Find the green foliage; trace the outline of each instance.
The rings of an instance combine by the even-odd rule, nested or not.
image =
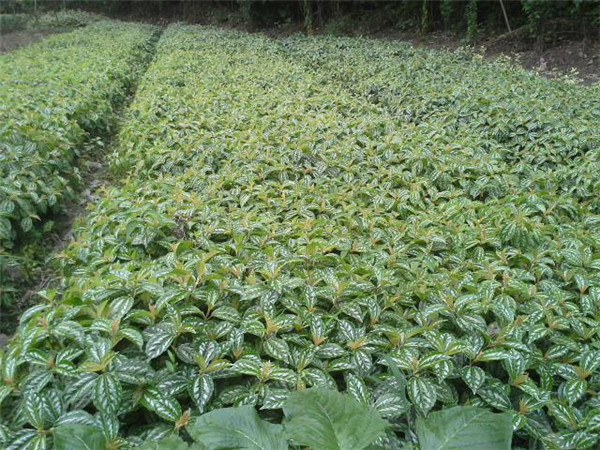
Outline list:
[[[465,13],[467,25],[467,38],[470,43],[474,42],[476,38],[477,34],[478,15],[477,10],[477,0],[469,0]]]
[[[395,43],[364,40],[296,37],[279,43],[262,36],[190,26],[169,26],[158,44],[156,58],[142,80],[119,135],[120,147],[109,160],[123,182],[105,191],[76,232],[76,240],[59,256],[61,288],[24,314],[18,331],[1,364],[2,443],[11,448],[28,448],[61,424],[83,424],[101,428],[109,446],[131,446],[181,433],[202,414],[230,406],[253,406],[273,422],[294,392],[312,388],[338,389],[392,424],[374,444],[384,449],[419,443],[417,423],[455,405],[482,407],[511,416],[518,440],[554,448],[594,448],[598,443],[600,268],[600,222],[597,87],[584,88],[567,81],[542,80],[501,62],[489,64],[468,53],[430,52]]]
[[[48,219],[61,213],[61,208],[65,201],[73,198],[74,188],[81,180],[77,159],[87,148],[92,138],[109,133],[114,125],[114,111],[125,99],[149,58],[149,44],[155,29],[145,25],[129,25],[106,21],[95,24],[84,30],[51,37],[43,42],[0,57],[0,102],[3,106],[0,110],[0,249],[0,306],[7,306],[19,302],[32,274],[38,272],[46,251],[43,240],[52,229],[53,221]],[[74,17],[73,11],[63,17]]]
[[[482,64],[479,57],[463,53],[426,52],[390,44],[342,39],[292,39],[281,48],[294,60],[304,61],[325,82],[333,77],[349,92],[372,103],[397,124],[392,132],[404,154],[405,179],[412,187],[401,200],[412,205],[404,218],[414,224],[430,223],[408,241],[430,236],[431,257],[428,271],[457,270],[456,286],[463,293],[452,300],[440,293],[442,305],[448,301],[460,309],[454,323],[468,335],[483,333],[483,347],[478,346],[458,370],[476,403],[516,411],[517,434],[553,447],[592,446],[595,441],[593,427],[567,419],[562,406],[555,410],[554,404],[568,405],[569,412],[584,417],[596,409],[596,396],[586,397],[578,363],[582,351],[596,355],[596,319],[597,273],[598,235],[595,231],[600,209],[593,190],[598,188],[597,134],[591,131],[600,111],[594,88],[589,90],[573,84],[540,79],[504,63]],[[407,380],[409,398],[424,412],[430,406],[436,380],[423,382]],[[396,362],[403,371],[423,373],[416,363],[426,355],[407,347]],[[444,223],[457,225],[457,217],[468,217],[469,226],[481,226],[480,231],[458,227],[444,237]],[[568,309],[554,310],[551,321],[545,313],[557,294],[569,304]],[[447,203],[431,191],[430,177],[446,179],[439,189],[449,195]],[[527,211],[540,201],[548,205],[540,208],[552,214],[534,219]],[[518,339],[503,350],[488,346],[500,337],[503,346],[520,334]],[[416,297],[429,303],[434,282]],[[458,267],[444,262],[446,251],[454,253]],[[534,221],[514,234],[525,214]],[[560,331],[554,327],[555,314],[566,318]],[[470,290],[459,280],[465,275],[476,284]],[[412,190],[422,188],[431,193],[419,198]],[[564,390],[572,387],[575,402],[571,404]],[[547,102],[561,105],[560,111],[547,109]],[[481,261],[469,269],[460,262]],[[461,193],[452,201],[453,184]],[[584,377],[598,378],[596,368]],[[567,351],[558,357],[551,348]],[[526,350],[521,344],[534,345],[535,350]],[[467,310],[483,307],[474,316]],[[532,338],[524,338],[526,329],[531,329]],[[463,247],[444,247],[451,241]],[[574,322],[579,332],[568,331]],[[464,398],[463,388],[453,385]],[[441,401],[437,387],[435,403]],[[432,251],[439,244],[446,250]],[[563,372],[566,363],[571,376]],[[504,174],[496,179],[491,173]],[[423,275],[422,282],[432,275]]]
[[[373,443],[382,434],[387,424],[376,412],[371,410],[366,404],[357,402],[353,398],[328,389],[311,389],[304,391],[298,391],[290,394],[283,407],[286,418],[285,427],[287,435],[295,444],[305,447],[326,450],[361,450]]]
[[[104,16],[83,11],[73,10],[47,12],[37,16],[26,14],[0,14],[0,34],[8,33],[18,31],[29,28],[35,30],[51,30],[55,29],[62,30],[86,26],[95,22],[102,20]]]
[[[196,443],[210,450],[238,449],[265,450],[285,450],[291,447],[289,441],[294,449],[299,446],[323,450],[361,450],[373,443],[383,431],[386,424],[375,411],[349,397],[329,389],[309,389],[291,393],[282,407],[286,417],[284,426],[267,422],[261,418],[253,407],[249,406],[217,409],[201,416],[188,426],[187,430]]]
[[[421,15],[420,22],[421,20],[420,29],[421,33],[426,33],[429,29],[430,25],[429,14],[429,9],[428,7],[429,5],[427,0],[422,0]]]
[[[323,30],[323,33],[335,36],[351,35],[353,26],[352,20],[350,16],[344,16],[340,15],[333,18],[326,24]]]
[[[29,21],[29,27],[37,29],[66,29],[82,27],[103,20],[103,16],[85,11],[73,10],[64,10],[60,11],[53,11],[42,14],[37,17],[33,18]]]
[[[76,425],[62,425],[53,430],[53,443],[55,450],[106,450],[106,438],[100,429],[87,425],[78,424]]]
[[[442,18],[443,24],[445,29],[448,30],[450,26],[452,17],[454,11],[455,3],[453,0],[440,0],[440,14]]]
[[[283,407],[286,418],[283,427],[261,419],[254,408],[249,406],[219,409],[203,415],[186,428],[195,442],[190,447],[211,450],[238,449],[271,450],[294,448],[307,448],[323,450],[346,450],[370,448],[381,448],[371,446],[386,427],[386,423],[373,411],[350,397],[328,389],[310,389],[291,393]],[[472,407],[456,407],[435,413],[426,418],[418,418],[417,431],[420,450],[476,449],[499,450],[511,448],[512,422],[510,413],[494,414],[485,409]],[[191,448],[180,438],[172,435],[157,442],[146,442],[140,448],[162,450]]]
[[[225,408],[212,411],[199,417],[193,424],[188,427],[188,432],[196,442],[200,442],[209,449],[228,449],[233,448],[243,450],[259,450],[263,449],[278,450],[284,450],[288,448],[287,441],[283,434],[283,426],[269,423],[261,419],[253,406],[241,406],[236,408]]]
[[[43,42],[0,57],[0,101],[5,106],[0,112],[3,125],[0,134],[0,245],[8,247],[21,235],[29,232],[41,217],[57,210],[61,202],[70,195],[72,182],[78,179],[78,172],[73,164],[89,134],[96,135],[108,132],[112,125],[112,113],[114,106],[123,101],[129,88],[139,74],[138,67],[147,55],[147,46],[153,31],[152,27],[123,25],[115,22],[102,22],[81,31],[52,37]]]
[[[139,446],[136,446],[137,449],[142,450],[203,450],[206,448],[204,445],[197,443],[192,443],[191,445],[176,435],[171,435],[158,441],[148,441]]]
[[[29,20],[29,16],[25,14],[0,14],[0,35],[17,31],[25,29]]]
[[[484,409],[473,407],[456,407],[432,413],[426,419],[419,417],[416,424],[416,429],[421,450],[459,450],[463,449],[478,450],[510,450],[512,446],[513,423],[511,413],[504,413],[496,414]]]
[[[309,33],[313,33],[313,20],[312,5],[310,0],[302,0],[302,10],[304,18],[304,24],[305,30]]]

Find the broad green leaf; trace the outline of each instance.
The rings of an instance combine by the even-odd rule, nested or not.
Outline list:
[[[55,428],[53,432],[54,449],[58,450],[105,450],[107,443],[102,431],[97,428],[81,424],[79,425],[62,425]]]
[[[424,450],[511,450],[513,428],[511,414],[507,413],[496,414],[482,408],[457,406],[449,409],[430,413],[426,418],[417,417],[416,427],[420,448]]]
[[[376,412],[366,405],[359,403],[348,396],[333,390],[320,388],[294,392],[289,395],[283,406],[286,433],[295,444],[325,450],[355,450],[364,449],[375,441],[383,432],[387,424]]]
[[[242,406],[237,408],[225,408],[212,411],[201,416],[187,427],[188,432],[196,442],[200,442],[209,450],[224,450],[228,449],[251,450],[287,450],[288,446],[281,425],[272,424],[261,419],[255,409],[250,406]]]

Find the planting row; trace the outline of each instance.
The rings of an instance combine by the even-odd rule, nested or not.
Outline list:
[[[319,235],[327,231],[325,219],[315,223],[314,237],[309,229],[316,217],[318,189],[349,189],[348,183],[318,158],[333,162],[354,139],[353,128],[370,127],[366,118],[349,125],[338,109],[352,109],[352,100],[345,95],[332,102],[333,90],[319,92],[318,84],[278,56],[265,42],[244,36],[185,29],[168,31],[159,43],[157,58],[141,84],[129,117],[120,134],[122,147],[113,160],[115,168],[132,174],[123,187],[109,191],[79,231],[79,240],[65,253],[63,273],[68,276],[66,292],[24,315],[21,330],[5,365],[14,358],[24,363],[7,377],[13,384],[5,388],[5,408],[15,402],[23,413],[15,417],[12,426],[26,426],[12,442],[36,442],[47,437],[29,427],[45,429],[74,419],[96,425],[111,421],[110,441],[128,435],[133,443],[147,436],[149,424],[152,437],[186,425],[186,409],[191,407],[195,414],[213,406],[249,403],[279,408],[292,387],[336,384],[315,355],[309,329],[301,330],[301,320],[309,327],[306,308],[317,308],[319,287],[310,290],[308,304],[289,305],[289,312],[279,304],[307,289],[305,269],[319,273],[330,263],[310,262],[318,248],[329,245]],[[31,350],[54,360],[58,344],[74,349],[64,361],[71,373],[57,373],[47,366],[35,369],[18,349],[33,335],[41,317],[47,317],[52,336],[35,338]],[[29,401],[10,392],[23,387],[34,397],[54,392],[63,400],[61,414],[41,418],[33,425],[27,415]],[[338,359],[349,353],[338,344],[323,349],[323,357]],[[334,331],[318,314],[314,321],[319,337]],[[327,139],[318,144],[320,158],[311,147],[318,132]],[[275,358],[277,347],[263,351],[264,344],[291,347]],[[324,98],[312,106],[308,99],[316,91]],[[32,380],[42,371],[48,379],[40,384]],[[80,410],[84,408],[100,411],[94,418]],[[332,183],[318,188],[318,179]],[[356,113],[369,114],[369,105]],[[335,272],[319,274],[335,279]],[[277,338],[279,329],[286,339]]]
[[[341,390],[389,421],[377,442],[384,449],[420,442],[416,425],[433,410],[466,404],[508,413],[516,429],[514,445],[539,443],[556,448],[584,448],[596,446],[600,421],[599,385],[600,240],[594,206],[565,192],[539,188],[543,180],[528,180],[519,173],[520,164],[508,160],[502,144],[462,120],[445,121],[458,110],[454,104],[416,121],[395,112],[389,85],[389,102],[376,101],[360,88],[374,76],[365,65],[374,44],[358,39],[346,48],[323,41],[289,42],[287,48],[260,36],[192,27],[169,27],[158,44],[156,60],[145,75],[119,135],[120,147],[110,158],[114,170],[125,178],[122,185],[108,190],[77,232],[77,240],[59,256],[64,287],[43,293],[47,301],[24,313],[18,334],[2,361],[2,439],[12,449],[47,445],[55,429],[72,423],[92,427],[109,445],[136,445],[174,433],[186,438],[194,416],[224,406],[254,405],[272,421],[288,415],[290,393],[312,387]],[[414,95],[434,102],[427,67],[410,75]],[[411,57],[413,50],[399,46],[395,55],[376,54],[383,64]],[[469,61],[473,86],[485,80],[483,62]],[[315,42],[329,50],[320,52],[321,66],[312,63],[309,50]],[[570,88],[557,83],[543,86],[550,91]],[[347,82],[354,73],[358,73],[356,88]],[[532,88],[523,77],[513,82]],[[293,444],[311,445],[294,437]]]
[[[73,190],[81,181],[77,158],[85,152],[92,138],[107,136],[115,123],[115,107],[122,104],[150,57],[149,48],[155,29],[144,25],[132,25],[105,21],[90,26],[84,30],[52,37],[41,43],[0,57],[0,180],[0,307],[4,308],[2,325],[11,328],[7,322],[12,314],[7,309],[20,303],[24,286],[31,282],[38,271],[44,251],[41,236],[48,236],[53,228],[53,218],[60,214],[64,202],[73,197]]]
[[[40,218],[56,209],[69,194],[72,183],[79,178],[73,163],[90,135],[97,136],[109,131],[113,120],[113,107],[123,101],[129,89],[139,74],[141,64],[148,55],[148,44],[154,31],[151,27],[110,22],[101,22],[83,30],[50,38],[42,43],[0,57],[0,100],[1,104],[0,157],[0,245],[9,248],[21,233],[27,233]]]

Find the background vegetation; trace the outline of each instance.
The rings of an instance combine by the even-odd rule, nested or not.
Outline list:
[[[510,31],[524,27],[537,36],[549,36],[553,33],[565,33],[573,37],[596,37],[600,23],[600,0],[463,0],[346,1],[342,0],[323,1],[311,0],[280,1],[254,0],[206,1],[199,2],[180,0],[125,1],[95,0],[60,0],[50,1],[30,0],[4,0],[0,6],[0,13],[19,13],[38,14],[42,11],[66,9],[87,9],[118,17],[126,16],[185,20],[191,22],[208,20],[241,23],[253,28],[270,27],[283,24],[300,24],[308,33],[322,28],[334,33],[344,33],[363,22],[369,22],[371,26],[418,30],[424,33],[438,30],[453,31],[464,34],[472,42],[480,29]]]

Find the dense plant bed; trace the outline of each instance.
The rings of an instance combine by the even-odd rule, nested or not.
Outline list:
[[[599,384],[600,234],[594,202],[565,191],[542,177],[529,180],[520,173],[522,163],[508,160],[509,152],[484,129],[454,118],[458,106],[450,102],[416,121],[389,106],[394,99],[381,103],[348,86],[335,64],[351,73],[338,51],[322,52],[324,69],[308,64],[306,55],[285,53],[279,45],[260,36],[174,25],[159,40],[156,59],[144,77],[119,135],[120,148],[112,157],[112,167],[125,178],[121,186],[108,189],[77,232],[77,239],[59,258],[63,283],[59,290],[42,293],[47,300],[24,314],[14,341],[2,358],[2,439],[10,449],[46,446],[68,425],[84,425],[106,445],[126,447],[176,434],[189,441],[207,435],[212,411],[227,406],[254,405],[265,419],[277,423],[298,411],[288,399],[292,392],[316,387],[339,390],[388,422],[375,444],[385,449],[424,444],[423,433],[434,410],[466,405],[509,414],[516,430],[514,444],[560,448],[590,448],[597,445],[600,420]],[[413,92],[418,102],[436,101],[424,72],[413,71]],[[361,56],[371,44],[359,40],[343,50]],[[485,79],[483,63],[471,61],[470,77]],[[544,84],[548,93],[570,88],[565,83]],[[357,62],[355,70],[365,78],[376,75]],[[410,58],[413,50],[399,45],[396,56]],[[316,445],[300,439],[291,432],[291,445]],[[250,408],[239,413],[256,420]]]
[[[516,351],[524,361],[518,376],[510,371],[515,359],[508,354],[498,355],[504,370],[487,367],[485,372],[513,386],[506,392],[514,408],[522,413],[516,417],[517,435],[539,438],[550,448],[584,448],[596,445],[598,404],[598,362],[588,366],[588,351],[598,359],[598,314],[600,306],[599,160],[600,136],[597,125],[600,115],[599,84],[586,89],[571,80],[557,81],[545,80],[503,61],[487,64],[470,52],[432,52],[390,42],[356,39],[295,37],[281,42],[281,53],[303,63],[324,82],[334,82],[347,91],[383,108],[401,132],[395,136],[405,151],[405,177],[412,182],[404,197],[414,209],[428,209],[425,234],[438,238],[442,222],[455,227],[443,240],[462,240],[464,249],[453,258],[465,264],[458,272],[481,285],[496,286],[479,306],[470,297],[463,297],[487,324],[490,337],[511,335],[529,346]],[[477,228],[476,236],[458,226],[457,218],[466,219],[468,226]],[[447,203],[439,198],[439,191],[460,201]],[[481,400],[498,409],[497,401],[480,394]],[[512,310],[515,315],[507,322],[498,316]],[[586,387],[574,394],[572,386]]]
[[[32,228],[32,224],[53,209],[69,191],[69,179],[78,178],[72,163],[89,135],[99,135],[110,130],[113,119],[112,113],[113,106],[123,101],[130,87],[139,74],[139,67],[148,54],[147,49],[154,30],[149,26],[124,24],[113,22],[101,22],[84,30],[49,38],[44,42],[0,58],[0,94],[2,127],[0,137],[0,202],[2,213],[0,224],[0,243],[6,247],[22,233],[26,233]]]
[[[155,29],[149,26],[103,21],[84,30],[52,37],[40,44],[0,57],[0,177],[0,277],[2,281],[0,302],[4,307],[15,299],[17,285],[26,279],[31,268],[37,264],[37,259],[31,260],[31,255],[41,253],[34,249],[16,249],[37,240],[52,229],[53,221],[44,220],[57,214],[64,202],[72,196],[74,186],[81,181],[76,161],[91,137],[106,136],[114,125],[114,109],[123,102],[150,57],[149,48]]]
[[[600,83],[586,89],[572,80],[560,81],[543,79],[504,60],[483,64],[482,57],[468,50],[453,51],[431,51],[389,41],[342,38],[310,38],[298,36],[282,41],[281,49],[284,54],[303,62],[325,80],[333,80],[350,92],[385,108],[396,121],[447,137],[454,146],[465,147],[473,142],[464,140],[475,136],[477,146],[487,151],[486,158],[493,158],[494,171],[506,174],[500,183],[489,173],[479,179],[478,198],[484,198],[494,189],[493,195],[513,191],[522,191],[524,182],[537,191],[549,191],[553,194],[571,196],[589,206],[594,213],[600,213],[600,165],[599,161],[600,133],[596,124],[600,115]]]

